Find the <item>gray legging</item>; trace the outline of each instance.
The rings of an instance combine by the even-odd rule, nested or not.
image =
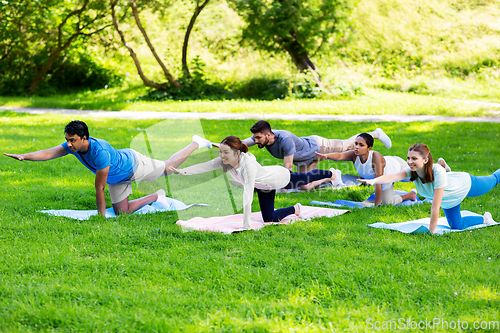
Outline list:
[[[385,188],[383,186],[381,205],[397,205],[401,203],[403,198],[399,195],[394,193],[394,183],[390,184],[386,184]],[[395,156],[402,169],[406,168],[407,164],[402,158]]]

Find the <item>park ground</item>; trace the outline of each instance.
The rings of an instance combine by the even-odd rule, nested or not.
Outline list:
[[[447,331],[443,321],[468,324],[466,331],[495,332],[494,323],[500,321],[500,228],[494,227],[440,236],[410,235],[369,228],[367,224],[378,222],[400,222],[429,216],[430,205],[357,209],[344,215],[229,235],[206,232],[186,232],[174,223],[180,216],[174,212],[141,216],[133,215],[110,219],[94,217],[87,222],[48,216],[38,212],[43,209],[95,209],[93,175],[71,157],[41,163],[19,162],[5,157],[0,159],[2,202],[0,209],[0,270],[0,330],[15,332],[95,331],[132,332],[156,331],[203,332],[272,332],[367,331],[391,322],[406,323],[397,327],[403,332],[412,323],[438,318],[442,322],[434,330]],[[378,144],[373,148],[385,155],[404,156],[409,145],[419,141],[428,144],[435,158],[444,157],[452,169],[485,176],[499,168],[500,154],[498,147],[500,124],[464,122],[378,122],[296,121],[273,120],[273,127],[287,129],[298,135],[318,134],[327,137],[344,138],[361,131],[382,127],[392,139],[394,146],[389,150]],[[111,119],[79,115],[90,126],[92,136],[105,139],[118,148],[128,148],[136,137],[151,128],[201,128],[205,137],[218,143],[226,134],[247,137],[254,120],[197,120],[189,119],[155,120]],[[345,114],[356,114],[379,102],[378,114],[422,114],[475,117],[497,110],[477,106],[467,107],[453,100],[394,93],[392,105],[383,99],[344,101],[296,101],[303,113],[320,113],[327,109],[346,110]],[[52,147],[63,142],[63,127],[73,116],[44,114],[40,115],[3,111],[0,115],[1,146],[4,152],[19,153]],[[165,111],[180,110],[241,112],[268,107],[277,114],[295,104],[291,102],[233,102],[197,102],[165,104]],[[340,199],[363,200],[373,191],[365,186],[334,191],[329,190],[277,195],[276,207],[282,207],[314,200],[333,201]],[[461,208],[482,214],[490,210],[495,220],[500,220],[500,189],[496,188],[483,197],[466,199]],[[222,201],[208,190],[191,194],[191,202]],[[29,99],[2,100],[3,106],[49,106]],[[265,152],[252,146],[251,151],[262,164],[280,164]],[[336,167],[347,173],[355,173],[353,166],[343,162],[323,162],[322,168]],[[207,179],[193,179],[184,184],[172,177],[168,186],[182,189]],[[190,140],[187,134],[160,153],[167,155]],[[186,165],[217,154],[217,149],[195,155]],[[188,214],[204,214],[213,208],[195,207]],[[138,197],[150,190],[135,186],[133,197]],[[397,189],[410,190],[411,184],[398,182]],[[72,107],[66,102],[50,107]],[[259,211],[256,197],[251,210]],[[146,111],[158,110],[147,105]]]

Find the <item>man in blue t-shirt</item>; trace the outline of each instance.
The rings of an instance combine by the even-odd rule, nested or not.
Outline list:
[[[284,167],[292,171],[295,164],[298,172],[308,172],[317,168],[318,159],[316,153],[326,154],[336,152],[342,152],[354,149],[354,142],[359,133],[346,140],[334,139],[328,139],[315,135],[303,137],[298,137],[289,131],[283,130],[272,130],[270,124],[264,120],[260,120],[252,126],[250,130],[253,134],[253,136],[242,141],[248,146],[257,144],[259,148],[265,148],[276,158],[284,160]],[[368,133],[375,139],[379,139],[389,149],[392,145],[390,138],[378,127],[376,130]]]
[[[161,161],[149,158],[132,149],[115,149],[107,141],[90,137],[87,125],[81,121],[71,121],[65,128],[65,134],[66,142],[50,149],[38,151],[26,154],[3,154],[21,161],[25,160],[34,161],[45,161],[61,157],[70,154],[74,155],[81,163],[96,175],[95,182],[97,210],[100,215],[105,215],[106,206],[104,190],[107,183],[114,211],[118,215],[122,213],[129,214],[144,206],[157,200],[161,203],[164,199],[165,191],[161,190],[149,195],[129,202],[128,197],[132,192],[131,183],[137,181],[154,181],[161,176],[171,174],[170,167],[178,168],[196,149],[204,147],[211,148],[212,144],[207,140],[195,135],[193,137],[193,142],[183,149],[173,155],[166,161]]]

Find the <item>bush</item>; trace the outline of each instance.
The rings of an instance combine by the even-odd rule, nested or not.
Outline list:
[[[269,100],[282,99],[286,98],[289,94],[289,89],[290,83],[285,79],[276,79],[264,77],[259,78],[253,78],[246,82],[244,82],[238,87],[234,91],[235,95],[236,95],[240,98],[254,99],[259,100]]]
[[[94,90],[101,89],[107,86],[119,84],[123,79],[120,75],[116,74],[114,70],[103,65],[94,60],[90,55],[84,53],[76,54],[62,55],[53,63],[52,67],[47,73],[36,92],[37,95],[45,96],[60,93],[67,93],[82,90]],[[30,58],[31,62],[23,62],[23,64],[15,60],[7,61],[0,66],[0,95],[19,95],[26,94],[31,82],[45,62],[47,57],[43,54],[38,54]]]

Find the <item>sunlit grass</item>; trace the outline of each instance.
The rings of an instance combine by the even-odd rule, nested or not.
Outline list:
[[[42,209],[95,209],[94,176],[72,156],[45,162],[20,162],[0,156],[2,205],[0,215],[0,331],[85,331],[272,332],[369,331],[366,320],[431,319],[436,317],[448,320],[498,320],[500,313],[499,292],[500,228],[496,227],[442,236],[410,235],[369,228],[367,224],[381,221],[396,222],[429,216],[430,205],[359,209],[335,218],[323,218],[232,235],[184,231],[174,223],[178,218],[176,213],[161,213],[144,216],[131,215],[113,219],[93,218],[86,222],[48,216],[37,212]],[[370,123],[273,121],[273,127],[287,129],[300,135],[316,134],[331,138],[344,138],[353,133],[381,126],[392,137],[393,147],[389,150],[376,142],[375,149],[386,155],[404,156],[409,145],[418,141],[429,144],[435,158],[443,156],[453,169],[480,175],[488,174],[499,168],[500,151],[490,146],[500,129],[500,124],[466,123]],[[5,152],[23,152],[55,146],[63,142],[63,127],[71,118],[63,116],[30,116],[0,112],[0,142]],[[90,125],[91,135],[107,140],[118,148],[127,148],[136,135],[161,122],[81,118]],[[334,191],[320,191],[277,195],[277,208],[313,200],[330,201],[355,197],[367,198],[373,189],[361,187]],[[246,138],[253,121],[202,121],[203,134],[214,142],[230,134]],[[481,213],[489,210],[495,219],[500,219],[500,187],[484,196],[466,199],[461,208]],[[281,163],[253,146],[250,151],[264,164]],[[351,162],[323,162],[322,168],[336,167],[353,171]],[[195,200],[222,201],[207,190],[203,193],[192,193]],[[397,183],[397,189],[411,189],[410,183]],[[197,214],[207,214],[206,208],[195,208]],[[170,120],[171,124],[182,128],[182,121]],[[259,211],[256,197],[251,210]],[[141,195],[134,187],[133,199]]]
[[[381,115],[386,114],[415,115],[467,116],[471,117],[483,115],[485,110],[490,110],[481,106],[466,104],[442,97],[417,95],[410,93],[401,93],[378,90],[367,90],[365,95],[356,97],[351,100],[310,100],[256,101],[235,100],[227,101],[182,101],[150,102],[128,99],[128,93],[123,93],[118,89],[111,89],[107,91],[50,97],[38,97],[18,98],[0,97],[0,105],[8,107],[63,108],[89,110],[133,111],[203,112],[240,113],[251,113],[263,117],[267,114],[304,114],[327,115]]]

